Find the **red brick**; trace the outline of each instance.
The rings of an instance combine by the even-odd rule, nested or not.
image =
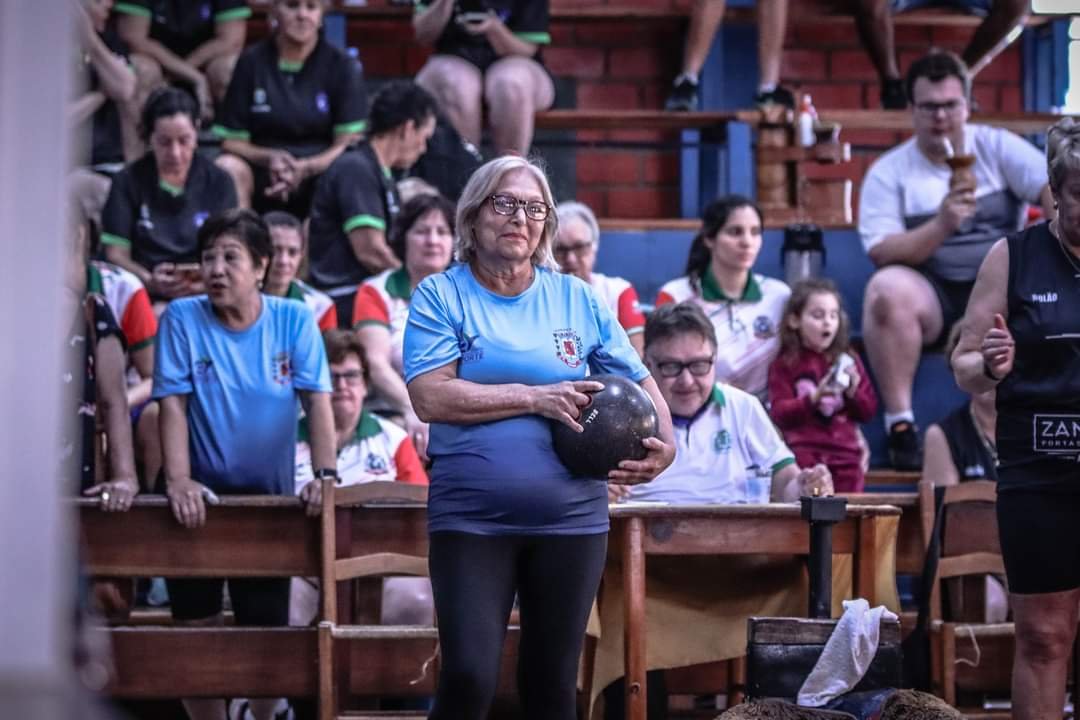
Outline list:
[[[795,26],[795,45],[802,47],[812,47],[820,49],[836,47],[841,48],[851,48],[860,47],[858,38],[853,22],[810,22],[803,20],[788,23]]]
[[[360,59],[363,64],[365,76],[383,78],[391,78],[403,76],[406,72],[403,53],[401,45],[370,45],[360,48]]]
[[[409,16],[403,16],[397,19],[386,19],[364,18],[362,22],[351,22],[347,24],[347,37],[351,42],[355,42],[354,46],[363,47],[364,43],[376,39],[381,43],[389,43],[394,42],[409,43],[415,40],[414,31]]]
[[[849,179],[860,169],[858,163],[854,162],[848,163],[828,164],[812,163],[802,163],[801,170],[804,176],[808,178],[819,179]]]
[[[651,188],[623,189],[615,189],[607,191],[608,209],[609,217],[626,218],[649,218],[672,217],[677,214],[676,209],[678,205],[677,190],[667,190],[657,187]]]
[[[581,83],[577,89],[577,107],[583,109],[634,109],[640,107],[640,95],[638,86],[628,83]]]
[[[598,217],[603,217],[607,215],[607,210],[606,195],[604,191],[586,188],[579,185],[577,190],[573,199],[583,203],[591,208]]]
[[[601,49],[591,48],[550,47],[544,51],[544,61],[549,70],[556,76],[565,76],[577,78],[594,78],[601,77],[604,73],[604,53]]]
[[[580,22],[575,28],[575,41],[581,46],[612,47],[654,47],[667,48],[676,56],[681,55],[683,35],[678,23],[665,20],[653,20],[646,22]]]
[[[858,109],[863,107],[863,91],[861,83],[805,83],[799,89],[799,93],[811,93],[815,108],[822,109]]]
[[[574,44],[574,27],[572,24],[560,22],[553,22],[549,27],[549,32],[551,36],[551,46],[556,47]]]
[[[929,45],[931,41],[931,34],[929,26],[917,25],[901,25],[899,26],[894,26],[894,43],[896,47],[914,47],[924,51]]]
[[[936,24],[931,26],[931,41],[935,46],[939,46],[953,48],[961,48],[966,46],[970,41],[975,28],[961,26]]]
[[[888,149],[898,143],[898,133],[889,130],[857,129],[848,130],[841,128],[841,141],[849,143],[854,146]]]
[[[672,139],[677,135],[670,132],[646,130],[625,129],[627,130],[614,130],[609,133],[609,139],[616,142],[662,143],[675,141]]]
[[[422,46],[415,45],[407,47],[405,62],[407,76],[415,76],[423,66],[431,55],[433,51],[431,48]]]
[[[1014,85],[1002,85],[999,90],[999,94],[1000,100],[999,107],[1002,112],[1018,113],[1023,111],[1023,101],[1021,88]]]
[[[991,84],[976,82],[972,90],[973,100],[981,112],[994,112],[999,111],[998,88],[998,84]]]
[[[811,80],[819,80],[827,78],[827,54],[822,51],[798,48],[794,48],[783,51],[781,70],[781,77],[786,81]]]
[[[1014,46],[999,55],[977,75],[979,81],[999,81],[1009,83],[1022,83],[1021,65],[1019,48]]]
[[[669,76],[677,63],[673,62],[674,56],[667,47],[657,47],[642,47],[613,49],[609,52],[608,63],[609,73],[612,77],[629,78],[654,78],[660,76]]]
[[[642,155],[642,178],[646,183],[675,184],[680,180],[680,158],[677,152],[669,151],[667,152],[647,152]]]
[[[866,52],[859,50],[840,50],[832,51],[829,55],[829,68],[832,79],[878,80],[878,74]]]
[[[576,161],[576,173],[577,181],[582,184],[625,185],[638,183],[641,176],[641,163],[639,153],[631,151],[578,151]]]

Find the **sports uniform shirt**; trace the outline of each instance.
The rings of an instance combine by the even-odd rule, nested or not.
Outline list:
[[[214,38],[217,24],[237,20],[246,20],[252,13],[245,0],[124,0],[113,7],[116,13],[145,17],[151,20],[150,37],[165,46],[181,58],[185,58],[201,45]]]
[[[1044,156],[1034,146],[1012,133],[1002,129],[979,125],[964,125],[964,154],[975,155],[976,211],[975,217],[944,242],[921,267],[944,280],[969,282],[975,279],[980,264],[993,242],[1020,229],[1025,203],[1037,203],[1048,178]],[[951,171],[947,165],[933,163],[918,148],[914,137],[885,154],[871,165],[861,187],[858,228],[864,248],[868,251],[887,236],[915,229],[934,217],[949,191]]]
[[[996,459],[984,440],[972,417],[971,405],[970,401],[952,412],[938,423],[948,444],[951,457],[961,482],[976,480],[998,481]]]
[[[128,166],[114,178],[102,215],[102,231],[101,240],[104,245],[129,246],[133,260],[149,270],[161,262],[190,263],[199,261],[197,238],[198,229],[207,218],[237,205],[236,190],[229,175],[196,152],[183,188],[173,187],[160,180],[153,154],[149,153]]]
[[[413,295],[404,338],[405,381],[455,362],[458,378],[478,384],[519,383],[537,385],[585,379],[587,372],[619,374],[637,382],[649,375],[611,311],[581,279],[536,266],[533,283],[519,295],[504,297],[481,286],[466,263],[422,280]],[[524,414],[498,421],[458,424],[431,422],[428,453],[433,459],[428,513],[430,531],[456,531],[483,534],[590,534],[606,532],[608,527],[606,482],[572,476],[553,451],[550,420],[538,415]]]
[[[331,392],[326,354],[312,314],[306,306],[290,300],[263,295],[260,317],[249,327],[238,332],[225,327],[215,316],[207,295],[173,300],[162,315],[155,361],[153,399],[186,394],[191,477],[219,493],[292,495],[294,487],[298,404],[297,391]]]
[[[367,112],[367,97],[359,62],[321,37],[314,49],[301,66],[279,60],[273,36],[246,48],[238,60],[223,105],[220,121],[212,128],[220,138],[246,140],[257,146],[286,150],[298,158],[312,156],[328,148],[337,135],[357,133],[364,129]]]
[[[780,350],[778,327],[782,319],[784,307],[790,295],[790,289],[781,281],[751,273],[740,298],[728,298],[723,292],[708,268],[700,281],[700,293],[686,276],[666,283],[659,292],[656,301],[656,306],[690,300],[699,305],[712,322],[717,336],[716,376],[718,380],[764,399],[767,388],[768,367]]]
[[[385,271],[363,282],[356,295],[353,314],[354,329],[367,325],[378,325],[386,327],[390,333],[391,341],[391,364],[398,373],[404,375],[403,356],[403,343],[406,321],[408,316],[411,293],[410,281],[407,271],[403,268]]]
[[[645,317],[641,310],[638,296],[633,286],[623,278],[604,275],[593,271],[590,275],[590,285],[599,297],[615,314],[619,322],[629,335],[644,332]]]
[[[312,281],[317,287],[330,288],[357,284],[371,275],[356,258],[349,240],[349,233],[356,228],[372,228],[388,234],[394,219],[400,211],[400,203],[395,184],[389,169],[381,166],[372,148],[366,143],[359,143],[340,155],[318,179],[312,201],[309,232],[309,270]]]
[[[119,267],[103,261],[92,261],[87,267],[87,284],[88,292],[100,295],[104,298],[123,332],[128,352],[135,352],[154,343],[159,323],[153,311],[148,293],[139,279],[133,274]]]
[[[484,11],[493,11],[518,39],[540,46],[551,44],[551,37],[549,31],[549,0],[483,0],[473,4],[482,7]],[[436,41],[435,53],[462,57],[483,71],[500,58],[486,38],[468,33],[457,21],[459,5]],[[427,11],[427,3],[418,2],[416,13]],[[541,61],[539,47],[533,59]]]
[[[332,298],[298,279],[293,279],[287,289],[285,297],[303,302],[312,311],[320,331],[324,331],[337,328],[338,323],[336,307]]]
[[[999,487],[1007,490],[1018,484],[1060,486],[1080,490],[1080,334],[1080,266],[1080,260],[1070,260],[1045,222],[1009,237],[1008,310],[1008,328],[1015,341],[1014,369],[997,386],[997,447],[999,455]],[[1008,471],[1013,468],[1046,460],[1058,461],[1061,472],[1020,473]]]
[[[376,481],[385,481],[424,485],[428,484],[427,476],[421,464],[414,445],[403,428],[376,415],[363,411],[358,422],[353,438],[337,452],[336,470],[340,479],[338,486],[343,486]],[[303,417],[299,422],[296,456],[296,494],[314,478],[307,422]]]
[[[795,462],[792,452],[786,446],[757,398],[734,387],[717,382],[705,405],[691,418],[673,417],[676,452],[674,462],[652,482],[631,486],[630,500],[688,504],[762,504],[770,502],[772,474]]]

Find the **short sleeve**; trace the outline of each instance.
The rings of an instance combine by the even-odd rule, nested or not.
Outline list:
[[[594,373],[608,373],[628,377],[637,383],[649,376],[649,372],[632,346],[626,333],[606,304],[600,301],[590,287],[586,289],[590,297],[591,309],[596,322],[599,338],[599,344],[591,353],[588,360],[590,368]]]
[[[667,304],[675,303],[674,297],[662,288],[658,293],[654,304],[657,307]]]
[[[126,352],[127,344],[124,334],[107,302],[101,295],[92,294],[87,297],[93,308],[93,316],[95,344],[99,343],[107,337],[116,337]]]
[[[889,235],[904,232],[906,228],[903,217],[902,191],[893,173],[879,161],[872,166],[863,181],[860,192],[858,229],[864,250],[868,251]]]
[[[405,380],[408,384],[417,376],[444,366],[461,357],[458,334],[435,276],[423,280],[413,293],[404,334],[403,351]]]
[[[152,396],[155,400],[174,395],[186,395],[193,392],[192,373],[187,330],[184,326],[183,317],[176,309],[176,305],[169,305],[161,316],[155,358]]]
[[[336,304],[330,303],[322,313],[318,320],[318,328],[323,332],[337,328],[338,324]]]
[[[113,11],[118,14],[123,14],[147,18],[151,19],[153,15],[150,4],[150,0],[125,0],[114,4]]]
[[[750,395],[747,399],[748,404],[746,409],[742,431],[749,462],[761,468],[769,468],[773,473],[794,461],[793,454],[783,441],[778,431],[768,416],[763,405]]]
[[[250,140],[250,104],[252,97],[255,74],[255,52],[256,45],[241,54],[235,66],[221,110],[219,121],[212,126],[213,133],[222,139]]]
[[[294,335],[292,345],[292,358],[293,380],[295,389],[317,392],[331,392],[332,388],[329,375],[329,370],[323,342],[319,334],[313,313],[305,304],[290,302],[283,306],[294,314]]]
[[[1000,164],[1000,169],[1010,190],[1020,199],[1029,203],[1039,203],[1041,192],[1048,182],[1047,165],[1043,154],[1027,141],[1011,132],[1004,130],[997,130],[995,134],[997,141],[993,156],[997,158]]]
[[[235,185],[230,175],[216,166],[211,164],[211,168],[213,171],[214,185],[215,191],[212,196],[214,199],[213,215],[222,211],[238,207],[238,198]]]
[[[342,220],[342,231],[347,234],[355,229],[365,227],[387,232],[388,224],[382,200],[382,186],[373,178],[366,165],[357,157],[350,157],[342,161],[344,165],[325,181],[333,183],[331,190],[339,211],[339,216]]]
[[[214,10],[214,14],[213,18],[215,23],[220,23],[238,20],[245,20],[251,16],[252,12],[246,0],[216,0]]]
[[[133,188],[132,166],[128,166],[115,177],[111,185],[101,218],[102,227],[101,244],[127,247],[131,248],[137,214]]]
[[[129,300],[120,322],[130,351],[135,352],[153,343],[158,330],[158,321],[153,311],[149,296],[145,288],[141,286]]]
[[[519,40],[539,45],[547,45],[551,43],[551,37],[549,31],[549,2],[545,0],[519,0],[514,13],[511,17],[508,27]]]
[[[334,95],[331,99],[331,111],[334,125],[333,130],[335,135],[353,134],[362,132],[366,129],[367,105],[367,94],[361,65],[358,61],[345,55],[340,63],[342,72],[340,72],[334,87]]]
[[[383,298],[372,285],[366,283],[361,285],[355,297],[353,315],[354,328],[362,325],[375,324],[390,327],[389,311]]]
[[[646,319],[640,308],[639,298],[633,286],[629,286],[619,295],[617,305],[619,322],[629,335],[643,331]]]

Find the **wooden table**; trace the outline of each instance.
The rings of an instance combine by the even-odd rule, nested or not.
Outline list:
[[[809,552],[809,526],[801,517],[799,505],[792,504],[763,505],[643,506],[611,506],[612,537],[620,543],[624,567],[624,650],[627,719],[642,720],[646,719],[645,589],[645,565],[647,555],[736,555],[749,554],[804,555]],[[854,589],[856,596],[867,598],[872,606],[880,602],[874,587],[877,559],[879,555],[877,525],[880,519],[901,515],[899,508],[883,505],[849,505],[847,518],[833,528],[833,553],[853,555]]]

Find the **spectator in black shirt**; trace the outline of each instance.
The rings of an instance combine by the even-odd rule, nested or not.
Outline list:
[[[417,81],[432,93],[458,132],[476,146],[480,146],[483,108],[486,103],[495,151],[499,154],[511,152],[526,156],[532,142],[535,111],[548,109],[554,101],[554,84],[541,62],[540,47],[550,43],[548,0],[435,0],[425,7],[419,7],[413,21],[417,39],[422,43],[435,46],[435,52],[417,75]]]
[[[326,0],[274,0],[270,15],[277,28],[270,37],[246,49],[237,63],[215,131],[223,140],[224,153],[216,162],[234,178],[241,207],[253,207],[262,212],[273,209],[287,210],[300,217],[307,217],[314,181],[365,127],[366,99],[361,69],[357,61],[325,40],[320,32]]]
[[[373,98],[370,117],[369,141],[358,144],[336,160],[318,181],[312,203],[309,233],[310,277],[314,285],[334,297],[340,327],[351,328],[353,301],[358,284],[369,276],[387,269],[400,267],[401,261],[388,245],[387,238],[400,204],[391,170],[410,168],[424,152],[434,129],[436,105],[431,95],[416,83],[400,80],[386,84]]]
[[[102,217],[102,242],[106,247],[106,259],[138,276],[154,300],[166,300],[203,291],[198,275],[197,231],[207,217],[237,206],[236,192],[229,175],[197,153],[197,106],[189,94],[177,88],[165,87],[155,92],[147,102],[142,115],[141,128],[151,149],[144,157],[124,169],[114,180]]]
[[[145,62],[152,64],[152,70],[160,80],[164,75],[190,86],[197,98],[204,118],[212,117],[214,103],[223,101],[233,69],[246,40],[246,20],[252,13],[245,0],[126,0],[116,5],[116,26],[118,34]]]

